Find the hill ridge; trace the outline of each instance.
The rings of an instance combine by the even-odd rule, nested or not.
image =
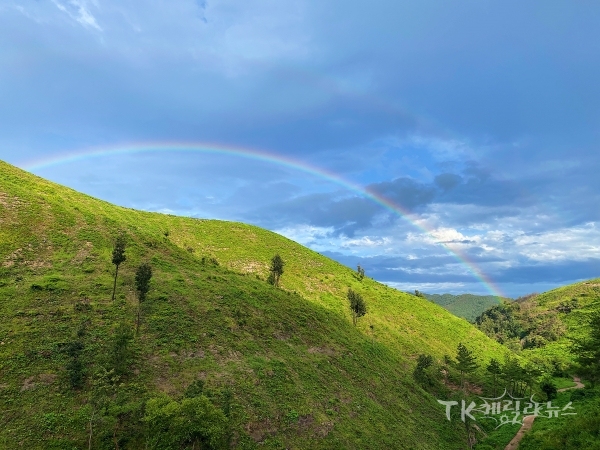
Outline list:
[[[108,364],[108,353],[122,323],[131,324],[136,305],[134,282],[135,267],[145,260],[152,265],[154,274],[148,303],[144,305],[141,335],[131,342],[136,355],[123,379],[127,390],[138,386],[142,398],[163,393],[177,399],[195,379],[202,379],[217,405],[222,392],[233,392],[231,420],[235,440],[242,448],[291,446],[301,448],[460,448],[462,430],[447,422],[435,399],[416,385],[411,375],[417,355],[426,352],[438,358],[453,354],[458,342],[465,341],[484,361],[507,351],[466,322],[427,301],[405,294],[367,278],[360,281],[350,269],[273,232],[241,223],[177,217],[119,207],[38,178],[0,161],[0,299],[2,355],[0,402],[1,408],[21,411],[15,416],[2,416],[9,427],[0,432],[0,443],[9,448],[22,440],[30,448],[52,448],[85,441],[86,422],[89,418],[90,391],[96,371]],[[81,358],[87,366],[83,388],[75,391],[65,388],[69,343],[82,341]],[[110,256],[115,236],[123,231],[128,237],[127,260],[120,268],[116,303],[110,303],[113,269]],[[353,328],[345,295],[348,287],[361,293],[367,302],[368,314]],[[265,283],[269,259],[278,252],[286,263],[279,290]],[[28,434],[30,424],[48,425],[39,437]],[[129,448],[143,448],[132,436]],[[68,430],[58,424],[62,420],[74,424]]]

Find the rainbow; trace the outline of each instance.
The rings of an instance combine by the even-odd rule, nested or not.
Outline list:
[[[83,160],[102,157],[156,152],[207,153],[235,156],[279,165],[309,174],[331,182],[369,199],[395,214],[422,232],[432,235],[433,230],[412,216],[409,211],[379,194],[344,178],[332,172],[308,164],[304,162],[261,150],[213,143],[196,143],[151,142],[147,143],[124,144],[107,147],[99,147],[57,155],[21,164],[22,168],[32,172],[51,167]],[[460,263],[494,296],[504,297],[499,288],[472,262],[463,254],[443,243],[438,243],[450,255]]]

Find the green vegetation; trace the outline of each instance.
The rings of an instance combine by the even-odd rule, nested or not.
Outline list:
[[[575,383],[571,379],[563,378],[569,373],[574,373],[585,377],[590,384],[599,377],[598,358],[600,319],[600,280],[591,280],[563,287],[539,295],[535,294],[519,299],[509,308],[495,308],[482,316],[491,319],[495,336],[521,350],[520,355],[528,361],[524,368],[518,369],[514,363],[504,365],[501,376],[507,379],[510,373],[530,380],[529,395],[533,388],[537,388],[536,397],[542,401],[552,400],[552,405],[559,406],[559,413],[545,412],[537,417],[530,432],[526,434],[518,449],[527,450],[600,449],[600,394],[597,389],[589,388],[560,392],[556,390],[575,387]],[[503,439],[500,431],[492,431],[487,438],[482,440],[476,449],[503,449],[510,439]],[[516,382],[517,392],[523,392],[523,382]],[[535,337],[540,335],[544,340]],[[537,379],[537,387],[533,383]]]
[[[115,299],[116,287],[118,272],[120,264],[126,261],[125,250],[126,244],[126,240],[125,235],[121,234],[117,236],[113,250],[112,257],[112,262],[115,266],[115,275],[114,280],[112,298],[112,302]]]
[[[533,294],[518,299],[514,302],[504,302],[487,310],[476,319],[477,327],[489,336],[525,357],[544,371],[563,378],[569,371],[573,372],[581,368],[576,361],[584,352],[583,347],[590,349],[596,348],[594,339],[588,335],[592,326],[590,320],[600,309],[600,280],[590,280],[585,282],[563,287],[541,294]],[[580,352],[573,352],[576,343],[580,346]]]
[[[359,265],[357,265],[357,273],[356,271],[357,277],[360,281],[361,280],[364,278],[365,274],[365,270]]]
[[[574,351],[579,368],[579,373],[587,378],[592,384],[596,384],[600,379],[600,311],[594,311],[590,316],[588,321],[589,327],[589,334],[582,338],[575,340]]]
[[[465,346],[459,342],[457,350],[457,362],[456,366],[460,373],[461,381],[461,387],[464,387],[464,378],[465,374],[470,374],[474,372],[478,367],[475,355]]]
[[[270,272],[268,279],[269,283],[278,288],[280,278],[284,271],[284,267],[285,263],[278,253],[271,260]]]
[[[120,208],[61,187],[0,162],[0,354],[0,448],[58,449],[87,448],[182,448],[203,445],[249,448],[384,448],[459,449],[465,440],[465,428],[445,419],[442,407],[412,376],[418,355],[425,352],[437,360],[454,352],[459,341],[467,342],[482,363],[503,358],[508,351],[473,327],[430,302],[394,290],[367,278],[358,281],[354,271],[274,233],[244,224],[177,217]],[[347,298],[348,288],[359,292],[369,307],[369,319],[353,326]],[[111,301],[116,271],[112,259],[116,232],[127,238],[127,263],[119,267],[115,300]],[[277,289],[266,282],[274,253],[286,261],[286,272]],[[145,262],[151,267],[151,289],[140,291],[135,272]],[[200,393],[185,396],[198,388],[198,380],[203,381]],[[142,311],[144,320],[136,323],[137,312]]]
[[[576,415],[564,415],[560,414],[556,417],[548,418],[546,414],[536,418],[531,431],[526,435],[519,446],[519,450],[596,450],[600,449],[600,391],[591,389],[559,393],[553,404],[563,408],[570,402],[572,402],[570,411]]]
[[[502,374],[502,369],[499,362],[496,359],[492,358],[489,364],[485,369],[491,374],[492,378],[492,383],[493,389],[492,396],[496,398],[497,392],[497,388],[498,376]]]
[[[487,309],[504,301],[509,301],[509,299],[502,299],[498,297],[490,295],[484,296],[480,295],[466,294],[455,295],[451,294],[427,294],[415,290],[417,296],[421,296],[441,306],[456,316],[461,317],[474,324],[476,318]]]
[[[351,310],[353,323],[356,327],[357,319],[363,316],[367,313],[366,305],[363,298],[359,293],[349,289],[347,295],[349,301],[349,305]]]

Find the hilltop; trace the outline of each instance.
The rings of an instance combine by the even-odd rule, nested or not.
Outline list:
[[[463,449],[464,430],[446,420],[440,405],[414,381],[412,374],[418,354],[426,353],[438,358],[455,354],[459,342],[467,343],[483,364],[492,357],[500,359],[508,351],[461,318],[456,317],[431,302],[391,289],[367,277],[362,280],[350,269],[275,233],[242,223],[185,218],[118,207],[41,179],[0,161],[0,422],[0,448],[87,448],[91,428],[93,448],[144,448],[152,437],[148,432],[169,434],[183,427],[173,411],[184,413],[189,402],[199,402],[214,428],[205,433],[217,434],[239,448],[386,448]],[[147,301],[141,306],[142,320],[139,335],[132,335],[137,303],[134,287],[135,270],[143,261],[151,264],[153,275]],[[119,269],[116,301],[111,301],[114,267],[110,260],[115,239],[120,234],[127,236],[126,260]],[[346,295],[349,288],[362,294],[369,312],[353,327]],[[266,282],[269,260],[278,252],[286,263],[279,289]]]

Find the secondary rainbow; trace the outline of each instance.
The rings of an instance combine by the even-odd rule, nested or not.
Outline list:
[[[123,144],[112,146],[97,147],[75,152],[71,152],[24,163],[21,167],[32,172],[50,167],[93,158],[141,153],[162,152],[178,152],[209,153],[229,155],[277,164],[310,174],[332,182],[371,200],[397,215],[419,230],[431,235],[433,230],[416,220],[409,211],[379,194],[331,172],[295,159],[256,149],[211,143],[195,143],[150,142],[144,143]],[[443,243],[437,243],[450,255],[467,268],[480,283],[494,296],[504,297],[499,288],[472,262],[463,254]]]

